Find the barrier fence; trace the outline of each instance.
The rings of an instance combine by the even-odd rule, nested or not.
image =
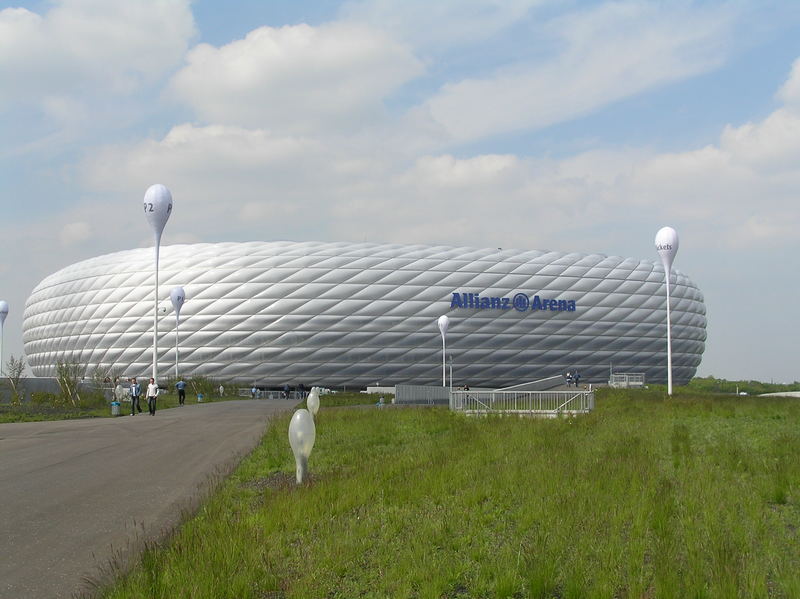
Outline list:
[[[641,388],[645,386],[645,373],[615,373],[610,376],[609,382],[609,386],[616,388]]]
[[[595,400],[594,391],[574,391],[455,391],[450,394],[450,410],[470,414],[514,414],[553,417],[565,414],[578,414],[587,413],[594,409]]]

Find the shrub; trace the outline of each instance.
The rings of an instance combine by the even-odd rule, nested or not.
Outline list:
[[[59,407],[63,403],[60,397],[56,394],[44,391],[33,391],[31,394],[31,400],[34,405],[39,406],[44,406],[48,405],[54,407]]]

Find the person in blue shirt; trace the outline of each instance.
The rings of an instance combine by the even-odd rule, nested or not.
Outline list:
[[[137,410],[140,414],[142,410],[139,403],[139,399],[141,394],[141,386],[137,382],[136,377],[132,378],[132,379],[129,391],[131,398],[131,415],[135,415]]]
[[[179,405],[184,405],[186,396],[185,391],[186,384],[181,378],[175,385],[178,392]]]

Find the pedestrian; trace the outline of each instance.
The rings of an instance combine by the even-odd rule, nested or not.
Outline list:
[[[185,405],[185,399],[186,395],[185,392],[186,384],[181,378],[175,385],[178,392],[179,405],[181,406]]]
[[[567,372],[566,375],[566,383],[567,387],[571,387],[573,381],[573,377],[572,372]]]
[[[254,385],[251,389],[251,398],[254,399],[256,398],[257,393],[257,389]]]
[[[219,396],[222,397],[223,397],[224,393],[224,387],[221,383],[218,390],[219,392]]]
[[[131,398],[131,415],[136,415],[137,409],[140,414],[142,411],[139,401],[141,392],[141,385],[137,383],[137,378],[133,376],[129,390]]]
[[[574,374],[574,381],[576,389],[578,387],[581,376],[577,371]]]
[[[155,379],[151,377],[147,388],[148,406],[150,415],[155,415],[156,409],[156,399],[158,395],[159,391],[158,386],[155,381]]]
[[[284,399],[289,399],[290,389],[289,385],[287,384],[285,384],[283,390]]]

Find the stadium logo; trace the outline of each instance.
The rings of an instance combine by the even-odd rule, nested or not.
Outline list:
[[[475,293],[465,293],[453,292],[451,300],[451,309],[459,308],[466,309],[477,309],[508,310],[513,309],[519,312],[536,311],[576,311],[576,300],[541,298],[538,294],[531,297],[524,293],[517,293],[513,297],[481,296]]]

